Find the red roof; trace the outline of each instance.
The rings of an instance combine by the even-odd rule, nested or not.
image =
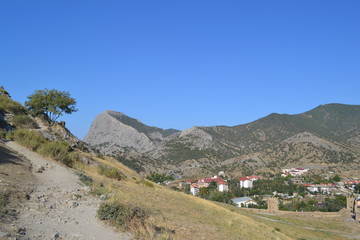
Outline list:
[[[240,182],[241,181],[251,180],[247,177],[244,177],[240,178]]]
[[[221,182],[225,182],[223,179],[219,178],[206,178],[204,179],[199,179],[198,182],[201,182],[210,183],[214,181],[218,183]]]
[[[300,168],[296,168],[296,170],[304,170],[306,169]]]

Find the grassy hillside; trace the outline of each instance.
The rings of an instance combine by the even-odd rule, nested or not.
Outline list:
[[[177,192],[155,184],[141,178],[123,165],[109,158],[105,160],[95,159],[100,163],[109,165],[125,173],[129,177],[120,181],[116,181],[99,175],[95,167],[82,165],[76,166],[86,174],[94,179],[94,192],[98,194],[105,194],[110,197],[106,202],[113,203],[121,203],[127,206],[131,206],[135,205],[147,211],[150,217],[146,221],[146,227],[142,227],[135,229],[138,233],[140,237],[147,239],[349,239],[343,236],[347,233],[351,234],[350,227],[346,227],[346,222],[341,219],[326,220],[322,219],[306,219],[257,214],[248,212],[229,205],[221,204]],[[104,187],[95,187],[100,185]]]
[[[62,138],[64,133],[68,134],[65,129],[58,125],[49,126],[42,123],[40,119],[35,119],[26,115],[29,121],[38,121],[37,129],[30,129],[23,125],[16,130],[5,133],[9,138],[47,157],[60,162],[76,170],[80,181],[91,188],[91,192],[103,199],[103,203],[100,207],[98,213],[99,218],[121,230],[131,231],[140,239],[222,239],[298,239],[349,239],[360,234],[358,227],[353,227],[353,222],[347,217],[336,219],[313,219],[268,215],[262,215],[244,211],[231,205],[216,203],[172,190],[149,181],[143,178],[134,171],[112,158],[108,157],[101,158],[91,151],[83,152],[84,145],[80,144],[75,145],[67,138]],[[5,173],[8,165],[0,163],[0,170]],[[287,125],[292,123],[285,121],[277,129],[285,129]],[[217,129],[211,129],[219,135],[226,134]],[[55,140],[45,139],[43,135],[51,136]],[[9,112],[11,108],[4,108],[3,113]],[[229,135],[233,129],[226,127]],[[13,105],[8,96],[6,102]],[[268,128],[267,133],[276,132]],[[17,108],[22,108],[20,104],[15,104]],[[18,114],[23,115],[27,112],[19,112]],[[232,152],[239,148],[234,146]],[[260,133],[260,141],[264,136]],[[10,124],[4,119],[5,125]],[[273,118],[279,118],[275,114]]]

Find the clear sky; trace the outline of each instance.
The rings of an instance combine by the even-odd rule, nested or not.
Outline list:
[[[174,128],[182,130],[193,126],[236,125],[250,122],[274,112],[294,114],[309,110],[321,104],[333,103],[360,104],[360,0],[253,0],[249,1],[233,0],[150,0],[139,1],[97,0],[64,0],[58,1],[40,0],[9,0],[0,2],[0,82],[10,93],[14,100],[24,103],[29,95],[37,89],[52,88],[69,92],[77,101],[78,112],[62,117],[71,131],[80,138],[84,137],[96,115],[106,110],[115,110],[141,120],[143,123],[163,128]]]

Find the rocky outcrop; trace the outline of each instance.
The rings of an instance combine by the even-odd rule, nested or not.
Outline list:
[[[121,152],[128,148],[140,153],[147,152],[153,150],[158,145],[165,140],[171,138],[172,132],[158,128],[148,126],[135,119],[129,117],[122,113],[111,111],[105,111],[96,117],[87,135],[85,136],[84,141],[92,146],[100,149],[103,154],[116,154],[116,152]],[[174,133],[177,133],[176,129]]]

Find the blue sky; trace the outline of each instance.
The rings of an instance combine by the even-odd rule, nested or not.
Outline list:
[[[11,94],[14,100],[24,103],[29,95],[37,89],[52,88],[69,92],[77,99],[79,111],[71,115],[62,117],[71,131],[80,138],[84,137],[96,115],[108,109],[119,111],[138,119],[146,124],[166,128],[184,129],[194,126],[235,125],[250,122],[274,112],[292,114],[304,112],[322,104],[332,103],[359,104],[360,96],[360,1],[309,0],[219,1],[206,0],[98,1],[93,0],[81,1],[37,1],[15,0],[0,2],[0,82]]]

